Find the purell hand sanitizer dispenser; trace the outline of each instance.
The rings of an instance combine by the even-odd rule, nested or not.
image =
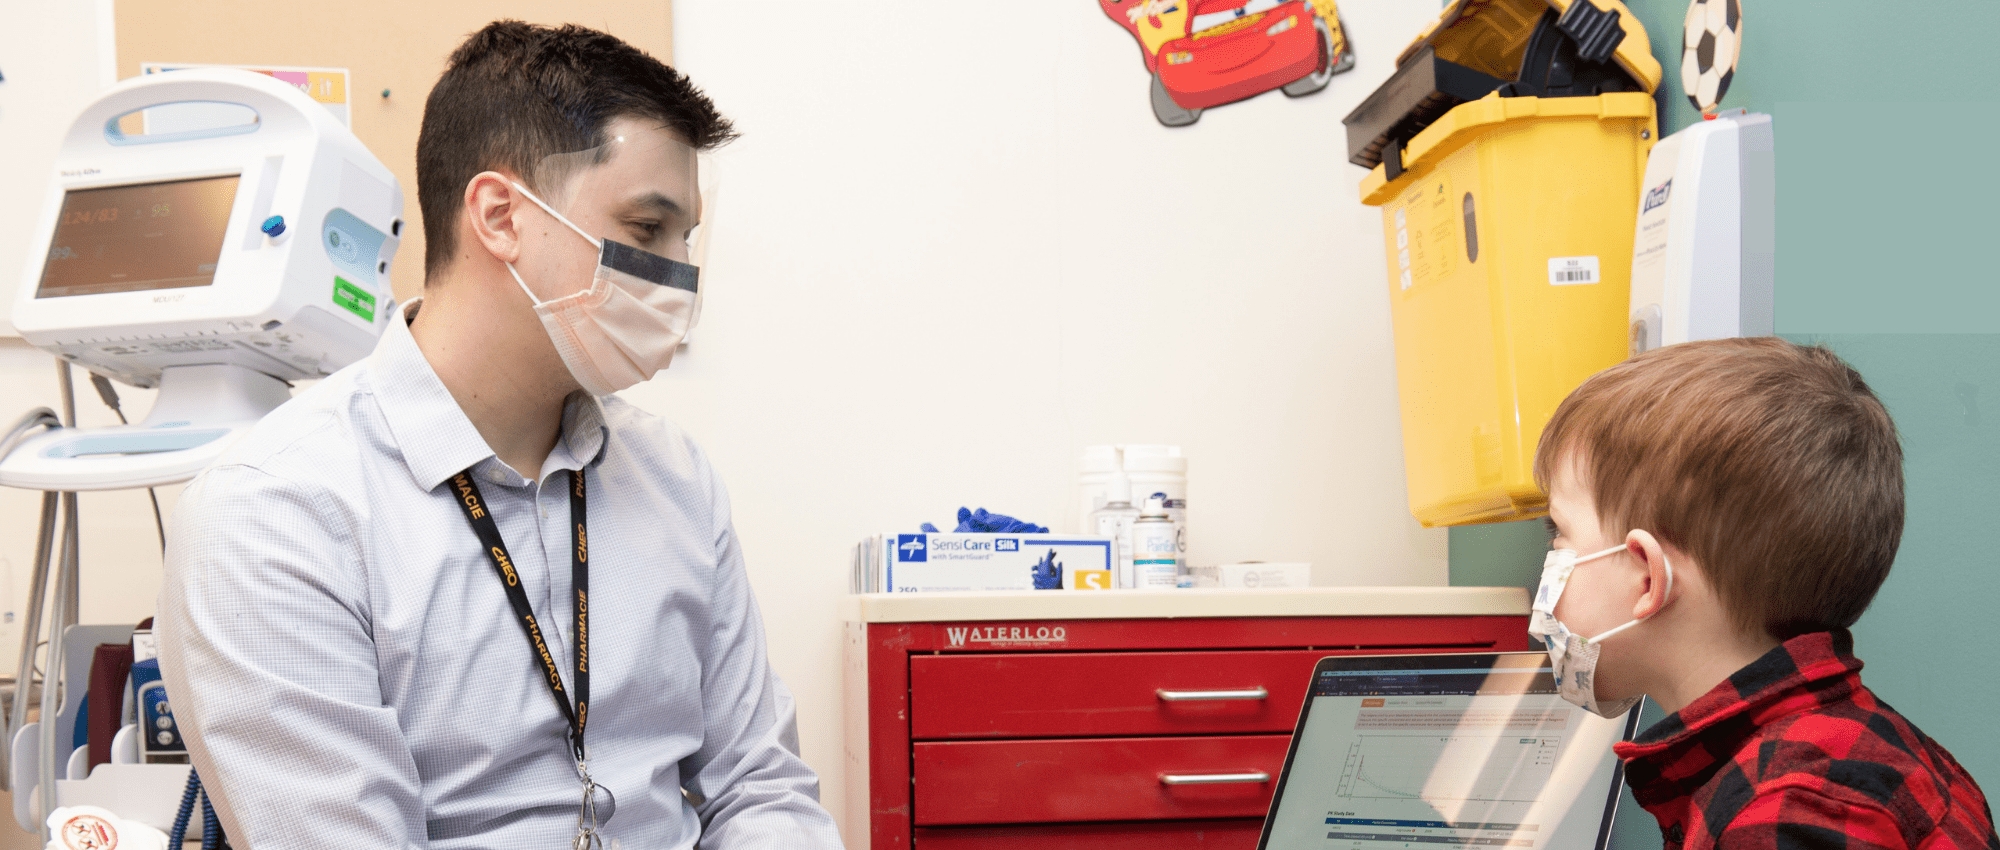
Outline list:
[[[1774,140],[1770,116],[1732,109],[1663,139],[1652,149],[1644,179],[1633,256],[1631,295],[1631,353],[1692,340],[1768,335],[1774,333]]]

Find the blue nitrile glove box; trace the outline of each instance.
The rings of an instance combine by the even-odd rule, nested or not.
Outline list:
[[[880,535],[862,543],[862,561],[871,568],[859,590],[877,592],[1112,589],[1115,547],[1112,538],[1087,535],[983,533],[895,533]]]

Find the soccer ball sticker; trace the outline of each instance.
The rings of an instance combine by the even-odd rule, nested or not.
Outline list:
[[[1727,91],[1737,66],[1741,45],[1742,24],[1739,0],[1691,0],[1685,19],[1683,59],[1681,70],[1683,88],[1690,101],[1705,114],[1715,110]]]

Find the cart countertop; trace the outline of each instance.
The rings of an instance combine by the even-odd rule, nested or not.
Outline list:
[[[841,612],[844,621],[875,623],[1004,620],[1034,620],[1371,616],[1525,616],[1530,612],[1527,590],[1516,587],[1376,587],[1321,587],[1286,589],[1185,589],[1167,590],[950,592],[849,595],[843,599]]]

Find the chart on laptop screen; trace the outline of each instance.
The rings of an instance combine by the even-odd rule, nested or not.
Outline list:
[[[1473,847],[1592,848],[1599,834],[1615,763],[1609,751],[1623,726],[1573,707],[1556,695],[1545,656],[1509,654],[1453,657],[1452,666],[1414,661],[1405,669],[1376,665],[1317,671],[1310,705],[1271,818],[1265,845],[1270,850],[1428,848],[1451,844]]]
[[[1551,777],[1562,743],[1567,711],[1477,711],[1404,707],[1415,700],[1364,699],[1343,764],[1336,796],[1347,798],[1412,799],[1439,801],[1531,802]]]

